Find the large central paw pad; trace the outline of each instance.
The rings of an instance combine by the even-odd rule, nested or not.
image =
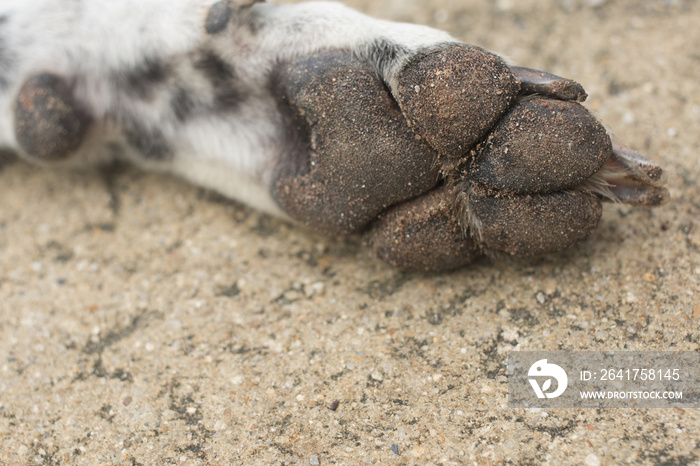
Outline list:
[[[273,190],[279,203],[294,219],[325,232],[344,234],[364,231],[378,256],[401,268],[425,270],[443,270],[462,266],[483,254],[498,252],[517,255],[533,255],[560,251],[587,237],[597,224],[602,213],[601,200],[606,197],[636,204],[657,205],[666,197],[661,169],[637,154],[612,144],[603,126],[578,103],[587,97],[578,83],[546,73],[522,68],[510,68],[494,55],[475,47],[455,45],[442,50],[430,51],[408,62],[399,74],[394,96],[371,65],[345,51],[326,52],[279,68],[277,84],[281,108],[288,119],[288,130],[304,142],[282,167]]]
[[[421,138],[411,131],[400,109],[374,71],[364,63],[348,54],[336,52],[318,55],[290,66],[281,71],[279,93],[290,117],[290,131],[303,131],[307,146],[300,151],[306,159],[281,176],[277,183],[276,198],[291,216],[317,229],[330,233],[346,234],[360,231],[389,206],[424,193],[434,187],[438,180],[437,153]]]

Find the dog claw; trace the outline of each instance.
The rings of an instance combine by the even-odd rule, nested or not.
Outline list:
[[[662,205],[669,199],[670,195],[668,191],[664,186],[666,182],[666,174],[660,166],[627,147],[613,142],[613,149],[612,154],[601,171],[600,178],[606,183],[611,194],[611,200],[637,206],[653,207]]]

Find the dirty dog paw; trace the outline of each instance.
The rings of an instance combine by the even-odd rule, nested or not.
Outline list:
[[[585,238],[598,224],[604,199],[646,206],[659,205],[667,195],[661,168],[628,149],[614,144],[601,124],[580,104],[587,96],[579,83],[543,72],[510,66],[496,55],[429,28],[371,19],[334,2],[279,4],[249,0],[125,0],[109,3],[110,15],[102,2],[86,2],[79,8],[66,8],[61,1],[43,1],[0,6],[0,44],[6,45],[10,65],[0,68],[0,149],[11,149],[28,161],[46,166],[87,167],[124,160],[147,169],[171,173],[267,212],[282,215],[329,234],[363,234],[378,256],[403,269],[444,270],[462,266],[480,256],[492,254],[535,255],[562,250]]]
[[[363,233],[379,257],[403,269],[444,270],[460,267],[485,254],[536,255],[564,250],[587,237],[598,223],[602,210],[601,201],[606,199],[647,206],[659,205],[667,197],[661,168],[628,149],[613,144],[605,129],[580,103],[587,97],[579,83],[543,72],[509,66],[497,56],[477,47],[455,44],[418,54],[403,65],[391,87],[385,83],[371,64],[352,53],[340,51],[323,52],[279,67],[275,88],[280,108],[287,121],[288,137],[296,146],[276,175],[272,195],[291,217],[311,227],[333,234]]]

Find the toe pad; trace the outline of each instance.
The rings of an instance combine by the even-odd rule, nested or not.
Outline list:
[[[558,191],[576,186],[599,171],[612,154],[612,145],[605,129],[583,106],[574,102],[534,98],[519,103],[508,112],[495,127],[477,158],[469,176],[475,181],[493,188],[514,193],[529,193]]]
[[[426,271],[445,271],[461,267],[471,262],[482,254],[459,224],[454,209],[454,200],[450,189],[442,187],[416,198],[394,207],[382,214],[367,233],[367,237],[376,255],[394,266],[405,270]]]
[[[467,208],[471,216],[472,232],[487,251],[498,251],[513,255],[533,256],[557,252],[565,249],[586,238],[597,225],[602,214],[601,201],[593,195],[580,192],[569,193],[562,192],[540,195],[504,196],[491,194],[481,188],[475,188],[469,196]]]
[[[399,78],[399,103],[412,124],[423,137],[442,154],[452,157],[463,157],[474,144],[488,132],[508,108],[520,89],[519,81],[502,60],[497,56],[477,47],[465,46],[454,46],[449,48],[431,52],[418,58],[406,65]]]

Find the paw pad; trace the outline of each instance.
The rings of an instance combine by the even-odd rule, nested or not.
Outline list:
[[[549,99],[532,98],[517,104],[498,122],[479,153],[469,174],[470,179],[491,187],[509,192],[520,193],[551,192],[576,186],[599,171],[612,154],[612,145],[605,129],[584,107],[576,103]]]
[[[478,47],[464,46],[453,46],[446,49],[434,51],[418,57],[405,66],[399,78],[398,100],[407,117],[416,131],[424,137],[441,154],[456,158],[464,157],[475,143],[485,136],[507,110],[519,92],[520,86],[517,78],[500,58]]]
[[[424,193],[434,187],[438,181],[437,154],[409,128],[398,106],[372,68],[346,52],[327,52],[296,63],[281,70],[279,80],[285,108],[292,112],[292,126],[310,128],[309,140],[310,146],[302,151],[307,160],[297,164],[297,173],[281,174],[275,185],[275,194],[279,202],[291,216],[317,229],[330,233],[346,234],[359,231],[389,206]]]
[[[14,124],[15,134],[20,147],[29,156],[47,161],[64,159],[78,149],[84,140],[90,123],[90,118],[87,113],[81,110],[74,100],[70,88],[63,78],[53,74],[39,74],[31,77],[22,85],[14,106]]]
[[[372,224],[367,234],[367,240],[377,256],[392,265],[405,270],[426,271],[453,269],[466,265],[481,255],[481,251],[472,240],[464,235],[464,230],[457,220],[457,213],[454,209],[454,195],[451,189],[443,186],[414,200],[403,203],[389,209],[380,215],[379,219]]]
[[[597,225],[602,214],[602,203],[595,195],[580,192],[574,193],[558,192],[546,194],[522,195],[506,195],[492,194],[481,188],[475,188],[468,195],[466,208],[469,214],[475,216],[472,220],[472,233],[486,250],[503,252],[508,254],[530,256],[561,251],[586,238]]]
[[[665,193],[662,169],[637,154],[614,147],[605,129],[580,103],[587,95],[578,83],[550,74],[522,68],[509,69],[499,57],[475,47],[455,45],[418,56],[401,69],[393,98],[373,67],[346,52],[326,52],[284,67],[280,75],[283,110],[289,113],[291,132],[307,142],[294,158],[276,180],[275,194],[281,206],[296,220],[330,233],[364,232],[376,255],[399,268],[424,271],[448,270],[462,266],[485,254],[538,255],[561,251],[588,237],[601,218],[603,196],[650,205],[658,204]]]

